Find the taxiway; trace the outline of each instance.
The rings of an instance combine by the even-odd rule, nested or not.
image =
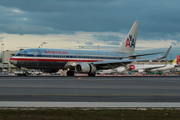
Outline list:
[[[33,76],[27,77],[18,77],[15,76],[11,77],[0,77],[0,101],[43,101],[66,102],[180,102],[180,76],[151,76],[152,77],[143,76],[133,77],[135,76],[123,77],[65,77],[37,77]]]

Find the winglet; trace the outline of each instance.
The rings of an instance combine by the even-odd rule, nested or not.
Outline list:
[[[171,45],[163,57],[162,57],[158,59],[163,59],[167,57],[172,46],[173,45]]]

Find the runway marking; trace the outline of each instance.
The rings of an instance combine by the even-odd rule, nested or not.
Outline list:
[[[180,86],[180,84],[168,84],[170,83],[164,84],[158,84],[144,83],[140,83],[126,82],[114,82],[110,80],[108,81],[94,80],[88,79],[84,79],[86,78],[81,79],[83,77],[80,77],[80,81],[81,80],[87,81],[100,82],[113,83],[121,83],[130,84],[143,85],[166,85],[171,86],[169,85],[174,86]],[[78,79],[79,79],[79,78],[78,77]]]
[[[44,107],[47,108],[56,108],[54,109],[61,108],[69,108],[74,109],[81,108],[85,110],[90,109],[100,109],[104,108],[109,109],[130,109],[135,110],[133,109],[141,110],[145,110],[149,108],[160,110],[162,110],[166,108],[168,108],[168,110],[179,110],[180,108],[180,102],[58,102],[52,101],[54,102],[48,101],[47,102],[41,101],[36,101],[38,102],[32,101],[0,101],[0,105],[1,109],[12,109],[23,110],[29,108],[27,109],[34,110],[39,109]]]
[[[69,86],[61,85],[11,85],[13,84],[9,85],[2,85],[1,83],[0,87],[49,87],[49,88],[53,87],[54,89],[54,87],[58,88],[62,87],[60,88],[65,88]]]
[[[108,94],[107,95],[105,94],[0,94],[0,96],[68,96],[66,97],[70,96],[73,97],[71,96],[79,97],[77,96],[82,97],[82,96],[85,97],[180,97],[180,95],[129,95],[115,94],[110,94],[112,95]]]

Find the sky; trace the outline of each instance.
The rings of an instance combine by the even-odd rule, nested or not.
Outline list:
[[[157,52],[166,52],[170,45],[173,46],[167,59],[173,59],[179,55],[180,49],[180,13],[179,0],[158,0],[154,1],[136,0],[0,0],[0,41],[3,41],[4,46],[3,50],[15,50],[31,48],[36,48],[40,46],[44,48],[74,49],[97,50],[99,45],[99,50],[112,50],[119,47],[125,39],[131,27],[136,20],[140,21],[140,23],[137,40],[135,54],[139,54]],[[156,55],[154,57],[159,57],[164,54]],[[41,45],[44,41],[46,44]]]

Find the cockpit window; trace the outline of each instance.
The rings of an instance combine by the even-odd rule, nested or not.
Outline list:
[[[20,54],[18,53],[16,53],[15,56],[20,56]]]
[[[28,51],[24,50],[22,51],[21,51],[15,54],[15,56],[27,56],[27,52]]]

